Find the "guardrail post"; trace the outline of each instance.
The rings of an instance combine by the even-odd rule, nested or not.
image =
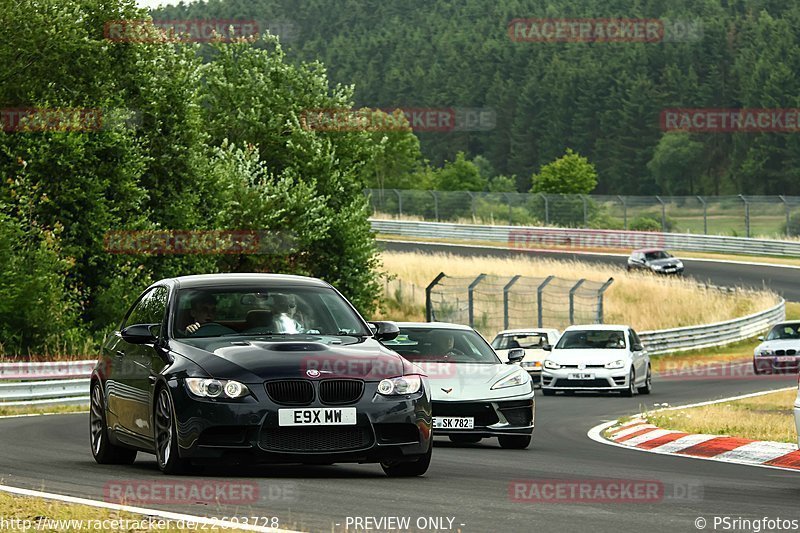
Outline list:
[[[707,202],[702,197],[698,195],[696,197],[703,207],[703,214],[704,230],[704,234],[708,235],[707,218]]]
[[[750,238],[750,204],[748,200],[740,193],[739,198],[744,202],[745,210],[745,223],[746,237]]]
[[[570,289],[569,296],[569,317],[570,325],[574,325],[574,294],[578,289],[585,281],[585,279],[581,279]]]
[[[790,227],[790,210],[789,205],[784,195],[778,195],[784,205],[785,211],[785,216],[786,228],[785,232],[787,236],[791,236]]]
[[[665,203],[661,198],[660,196],[655,196],[656,200],[661,204],[661,220],[662,232],[666,232],[666,207]]]
[[[545,225],[549,225],[549,202],[547,196],[543,193],[537,193],[543,198],[545,209]]]
[[[402,195],[399,190],[395,189],[392,189],[396,195],[398,199],[398,214],[401,218],[403,214],[402,209]]]
[[[434,287],[439,283],[442,278],[446,277],[446,274],[444,272],[440,272],[429,285],[425,288],[426,298],[426,322],[433,322],[435,319],[434,313],[432,305],[431,293]]]
[[[504,329],[509,329],[509,294],[510,290],[515,283],[521,278],[521,275],[516,275],[503,287],[503,307],[504,325]]]
[[[623,211],[624,229],[628,230],[627,206],[627,202],[625,197],[618,195],[617,197],[620,201],[623,207]]]
[[[474,327],[474,289],[487,275],[482,273],[469,285],[468,290],[468,319],[470,327]]]
[[[607,280],[600,288],[598,291],[597,319],[596,322],[599,324],[603,324],[604,309],[603,308],[603,299],[604,293],[607,289],[614,281],[613,277]]]
[[[537,288],[537,316],[538,318],[537,323],[539,328],[543,327],[543,311],[542,296],[544,288],[550,283],[555,276],[551,275],[546,278]]]

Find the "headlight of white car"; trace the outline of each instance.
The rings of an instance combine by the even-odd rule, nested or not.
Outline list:
[[[604,367],[607,369],[620,369],[625,367],[626,361],[624,360],[615,360],[617,361],[610,362],[605,364]]]
[[[230,380],[221,380],[210,378],[186,378],[186,384],[191,393],[198,397],[215,398],[224,397],[222,398],[234,399],[244,397],[250,393],[249,389],[244,385],[236,381]]]
[[[385,395],[399,395],[412,394],[419,391],[421,387],[422,381],[420,375],[407,375],[399,377],[384,379],[378,384],[378,393]]]
[[[758,351],[758,355],[763,356],[774,356],[775,354],[774,350],[768,349],[762,349]]]
[[[530,378],[527,373],[523,372],[517,372],[500,380],[494,384],[491,388],[492,390],[510,387],[523,385],[529,382]]]
[[[524,368],[531,368],[535,369],[541,367],[541,362],[539,361],[523,361],[520,365]]]
[[[548,359],[544,361],[544,367],[548,369],[556,370],[561,368],[561,365],[558,364],[551,360]]]

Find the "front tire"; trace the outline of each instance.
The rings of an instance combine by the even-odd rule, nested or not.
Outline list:
[[[508,435],[506,436],[499,436],[498,439],[500,446],[505,449],[526,449],[530,444],[532,439],[532,435]]]
[[[627,389],[620,392],[623,397],[630,397],[634,396],[636,390],[635,381],[635,372],[632,368],[629,377],[629,383]]]
[[[390,477],[414,477],[424,475],[427,471],[429,467],[432,455],[432,451],[433,447],[431,442],[427,453],[416,460],[410,462],[380,463],[385,474]]]
[[[159,469],[165,474],[172,475],[179,475],[189,473],[191,465],[190,461],[179,456],[173,403],[167,387],[161,387],[157,392],[154,410],[155,432],[155,453]]]

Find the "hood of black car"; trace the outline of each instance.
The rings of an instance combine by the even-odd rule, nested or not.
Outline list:
[[[173,344],[172,349],[193,361],[212,377],[252,383],[275,379],[304,378],[308,379],[351,378],[375,380],[411,373],[411,365],[397,354],[389,350],[373,339],[369,339],[349,344],[331,344],[322,339],[260,340],[218,338],[183,339]]]

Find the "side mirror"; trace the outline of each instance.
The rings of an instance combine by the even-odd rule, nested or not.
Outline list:
[[[552,351],[553,347],[551,344],[545,344],[542,346],[542,350],[549,352]]]
[[[394,340],[398,335],[400,330],[394,322],[383,321],[379,322],[374,322],[370,323],[371,330],[374,326],[373,334],[375,339],[380,342]]]
[[[133,344],[154,344],[157,340],[157,334],[153,332],[153,329],[159,326],[158,324],[135,324],[124,328],[120,333],[122,338],[127,342]]]
[[[760,336],[759,336],[756,338],[760,341],[764,341],[765,337],[762,335]]]
[[[644,346],[641,344],[634,344],[633,347],[632,346],[634,352],[642,351],[644,350]]]
[[[524,349],[518,348],[509,350],[507,357],[508,357],[508,364],[512,364],[517,363],[523,360],[526,354]]]

